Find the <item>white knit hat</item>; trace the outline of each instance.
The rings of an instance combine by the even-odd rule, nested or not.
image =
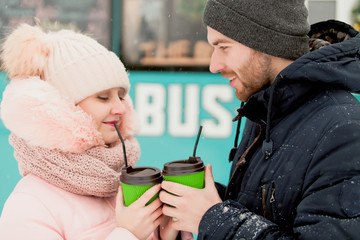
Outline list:
[[[122,63],[117,56],[93,39],[85,35],[69,30],[62,30],[55,32],[46,33],[38,27],[22,24],[13,32],[9,35],[4,44],[2,58],[3,56],[4,70],[8,73],[10,78],[17,77],[39,76],[44,80],[51,84],[62,93],[69,97],[77,103],[89,96],[101,91],[116,87],[121,87],[125,89],[126,93],[129,91],[130,85],[127,73]]]

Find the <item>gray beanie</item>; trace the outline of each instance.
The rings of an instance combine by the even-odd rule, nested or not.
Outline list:
[[[303,0],[208,0],[203,17],[204,24],[216,30],[226,36],[251,48],[269,55],[287,59],[294,60],[309,52],[308,38],[307,35],[310,29],[307,20],[308,13]]]

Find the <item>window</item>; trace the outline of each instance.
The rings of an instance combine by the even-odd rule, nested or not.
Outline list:
[[[63,1],[51,0],[42,1],[34,0],[0,0],[0,39],[4,40],[4,36],[13,30],[19,23],[27,23],[34,26],[35,18],[40,19],[40,25],[44,27],[47,30],[57,30],[61,28],[66,28],[88,33],[106,47],[110,49],[111,45],[111,0],[61,0]]]
[[[185,68],[208,69],[212,48],[207,42],[206,37],[206,29],[202,22],[202,16],[206,0],[135,0],[124,0],[122,7],[120,56],[127,67],[136,69],[143,68],[173,68],[180,69]]]

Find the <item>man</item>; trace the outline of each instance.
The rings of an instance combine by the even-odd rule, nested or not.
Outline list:
[[[303,0],[208,0],[203,19],[208,31],[208,41],[214,48],[210,66],[210,72],[219,73],[229,80],[237,98],[246,104],[238,110],[237,118],[246,117],[246,123],[241,142],[234,156],[229,182],[226,188],[213,182],[211,166],[207,166],[205,173],[205,189],[196,189],[165,181],[161,184],[164,190],[160,194],[160,200],[165,203],[163,213],[174,218],[173,228],[195,232],[199,239],[358,239],[360,226],[360,104],[350,92],[360,92],[360,36],[352,27],[337,21],[328,21],[314,25],[309,32],[311,53],[309,47],[307,12]],[[322,47],[315,50],[315,46]]]

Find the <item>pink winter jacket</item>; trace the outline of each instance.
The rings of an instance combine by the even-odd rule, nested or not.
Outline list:
[[[115,198],[106,198],[83,196],[71,193],[61,189],[43,180],[32,174],[29,174],[21,179],[5,203],[0,220],[0,239],[5,240],[9,240],[16,239],[21,240],[25,239],[48,240],[85,240],[96,239],[100,240],[109,239],[137,239],[132,233],[125,229],[120,228],[116,228],[116,222],[114,212]],[[147,239],[155,239],[154,233]]]

